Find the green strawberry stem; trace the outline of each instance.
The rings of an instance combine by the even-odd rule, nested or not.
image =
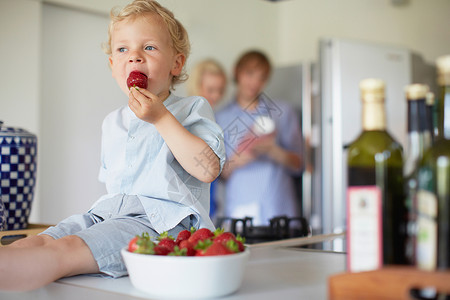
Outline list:
[[[228,240],[226,243],[226,247],[231,251],[236,253],[240,252],[239,249],[239,247],[237,243],[233,240]]]
[[[168,254],[168,256],[187,256],[187,248],[184,248],[180,249],[179,246],[175,246],[173,251]]]
[[[213,243],[214,242],[210,239],[206,239],[204,240],[200,240],[194,247],[195,250],[204,250],[211,246]]]
[[[164,231],[164,232],[160,234],[160,236],[156,239],[160,241],[163,239],[166,238],[173,240],[174,240],[174,237],[170,235],[169,235],[168,231]]]
[[[214,236],[217,236],[225,232],[225,229],[223,228],[218,227],[214,232]]]

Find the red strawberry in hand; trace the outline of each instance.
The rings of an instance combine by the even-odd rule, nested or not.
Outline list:
[[[127,80],[127,85],[129,89],[132,87],[137,87],[145,89],[147,89],[148,85],[148,77],[144,74],[138,71],[132,71],[129,75],[128,79]]]

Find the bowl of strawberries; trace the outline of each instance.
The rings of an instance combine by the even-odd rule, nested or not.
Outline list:
[[[121,252],[129,274],[130,280],[134,287],[149,294],[149,296],[161,298],[194,299],[218,297],[233,293],[239,288],[242,282],[246,264],[250,253],[249,249],[245,246],[242,238],[220,228],[213,232],[206,228],[197,229],[191,228],[191,230],[182,230],[175,239],[164,232],[155,240],[145,233],[132,239],[127,247],[123,248]]]

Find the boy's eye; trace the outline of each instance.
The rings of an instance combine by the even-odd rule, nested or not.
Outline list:
[[[152,46],[147,46],[146,45],[145,50],[152,50],[155,48]]]
[[[118,48],[118,51],[121,52],[125,52],[128,50],[126,48],[122,47]]]

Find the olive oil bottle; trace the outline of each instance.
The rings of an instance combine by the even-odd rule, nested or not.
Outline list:
[[[422,269],[428,270],[443,269],[450,269],[450,55],[441,57],[437,60],[438,78],[438,83],[440,90],[438,102],[438,135],[434,144],[424,155],[423,159],[420,165],[418,178],[419,190],[416,197],[418,205],[418,219],[417,223],[418,231],[416,250],[417,254],[417,266]]]
[[[415,264],[415,251],[417,227],[416,218],[417,207],[415,195],[417,194],[417,178],[418,166],[422,158],[424,153],[431,145],[431,133],[428,120],[427,111],[427,98],[429,87],[423,84],[412,84],[405,87],[405,91],[407,103],[407,116],[408,140],[407,151],[405,156],[404,171],[406,216],[406,252],[407,262],[410,266]]]
[[[347,204],[347,270],[352,271],[364,271],[376,269],[385,264],[402,264],[406,262],[405,253],[405,214],[403,176],[403,157],[401,145],[386,131],[385,100],[385,83],[379,79],[365,79],[360,82],[360,87],[362,99],[362,134],[349,146],[347,163],[348,171]]]
[[[435,130],[436,119],[435,114],[435,96],[433,92],[428,92],[426,96],[426,108],[427,128],[425,131],[425,137],[426,141],[430,141],[427,143],[431,146],[434,142]]]

